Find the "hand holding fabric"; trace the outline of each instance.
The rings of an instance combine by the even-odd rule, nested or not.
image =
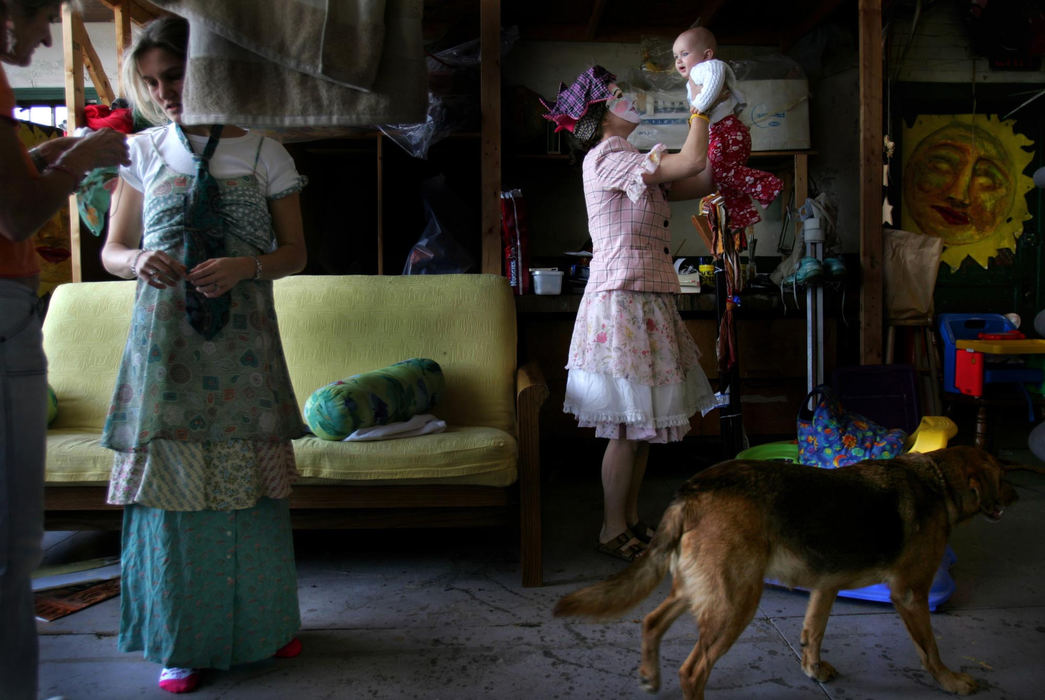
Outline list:
[[[238,257],[222,257],[205,260],[187,272],[187,281],[194,286],[199,293],[208,298],[216,298],[225,294],[240,281],[253,278],[256,269],[253,259]]]
[[[174,285],[186,276],[186,270],[183,264],[162,251],[152,250],[145,250],[137,254],[136,264],[137,276],[151,286],[161,290]]]

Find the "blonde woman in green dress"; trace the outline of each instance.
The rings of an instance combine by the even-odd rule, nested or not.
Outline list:
[[[297,655],[300,619],[288,498],[296,471],[291,441],[305,432],[285,363],[273,305],[272,280],[301,271],[306,261],[298,194],[305,182],[280,144],[233,126],[190,126],[181,124],[188,23],[171,16],[148,25],[127,61],[127,81],[143,94],[135,106],[167,123],[136,134],[131,147],[131,165],[122,169],[102,258],[106,269],[119,277],[139,279],[132,322],[102,443],[116,452],[108,500],[124,506],[122,615],[118,646],[123,651],[143,651],[146,659],[162,665],[159,687],[171,692],[189,692],[199,684],[201,669],[220,669],[273,656]]]

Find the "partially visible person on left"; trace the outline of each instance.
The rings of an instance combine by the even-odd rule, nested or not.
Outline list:
[[[58,139],[29,153],[18,138],[14,94],[0,65],[0,695],[5,700],[36,700],[38,683],[36,627],[30,576],[40,559],[43,528],[42,502],[46,419],[46,366],[37,307],[40,264],[30,237],[68,201],[68,197],[90,169],[129,164],[125,135],[106,128],[85,137]],[[58,19],[61,3],[51,0],[0,0],[3,30],[0,34],[0,62],[27,67],[37,46],[51,46],[51,23]]]

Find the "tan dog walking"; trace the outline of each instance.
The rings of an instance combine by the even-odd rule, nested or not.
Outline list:
[[[564,596],[555,606],[555,616],[616,617],[649,596],[670,569],[674,576],[670,596],[644,618],[640,675],[642,686],[653,693],[660,687],[659,646],[663,634],[688,607],[696,619],[700,637],[678,673],[685,698],[701,699],[713,664],[726,653],[754,617],[766,578],[811,591],[801,634],[802,670],[811,678],[824,683],[838,674],[819,654],[830,609],[839,591],[887,581],[893,602],[915,644],[923,665],[945,690],[964,695],[976,690],[976,682],[970,675],[951,671],[941,660],[931,627],[928,595],[953,526],[979,513],[995,521],[1017,494],[1003,478],[1006,467],[986,451],[962,446],[829,470],[789,463],[734,460],[711,467],[686,481],[668,507],[646,554],[614,577]]]

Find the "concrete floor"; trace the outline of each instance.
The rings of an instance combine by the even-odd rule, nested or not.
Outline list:
[[[592,551],[601,511],[597,456],[587,464],[545,465],[545,587],[522,589],[510,535],[503,531],[448,531],[373,533],[359,531],[297,533],[303,652],[297,659],[271,660],[208,675],[193,698],[310,699],[325,698],[645,698],[636,677],[641,619],[667,592],[667,584],[620,621],[604,624],[552,618],[550,611],[558,596],[617,570],[624,564]],[[950,541],[958,559],[951,570],[958,590],[931,618],[945,664],[973,675],[982,685],[976,698],[1040,698],[1045,679],[1045,540],[1042,536],[1045,475],[1022,472],[1012,475],[1021,500],[996,524],[978,518],[957,528]],[[809,698],[865,699],[946,697],[922,666],[903,626],[890,605],[838,599],[824,641],[824,655],[841,673],[828,685],[811,681],[800,670],[798,641],[807,594],[766,587],[756,619],[711,673],[708,697],[733,700]],[[67,700],[171,697],[156,687],[158,667],[114,648],[120,610],[118,597],[40,627],[41,697],[63,696]],[[117,533],[48,533],[46,564],[118,553]],[[669,632],[662,647],[662,698],[681,698],[676,672],[695,642],[696,624],[686,615]],[[655,446],[643,499],[646,518],[653,520],[688,474],[666,464]]]

